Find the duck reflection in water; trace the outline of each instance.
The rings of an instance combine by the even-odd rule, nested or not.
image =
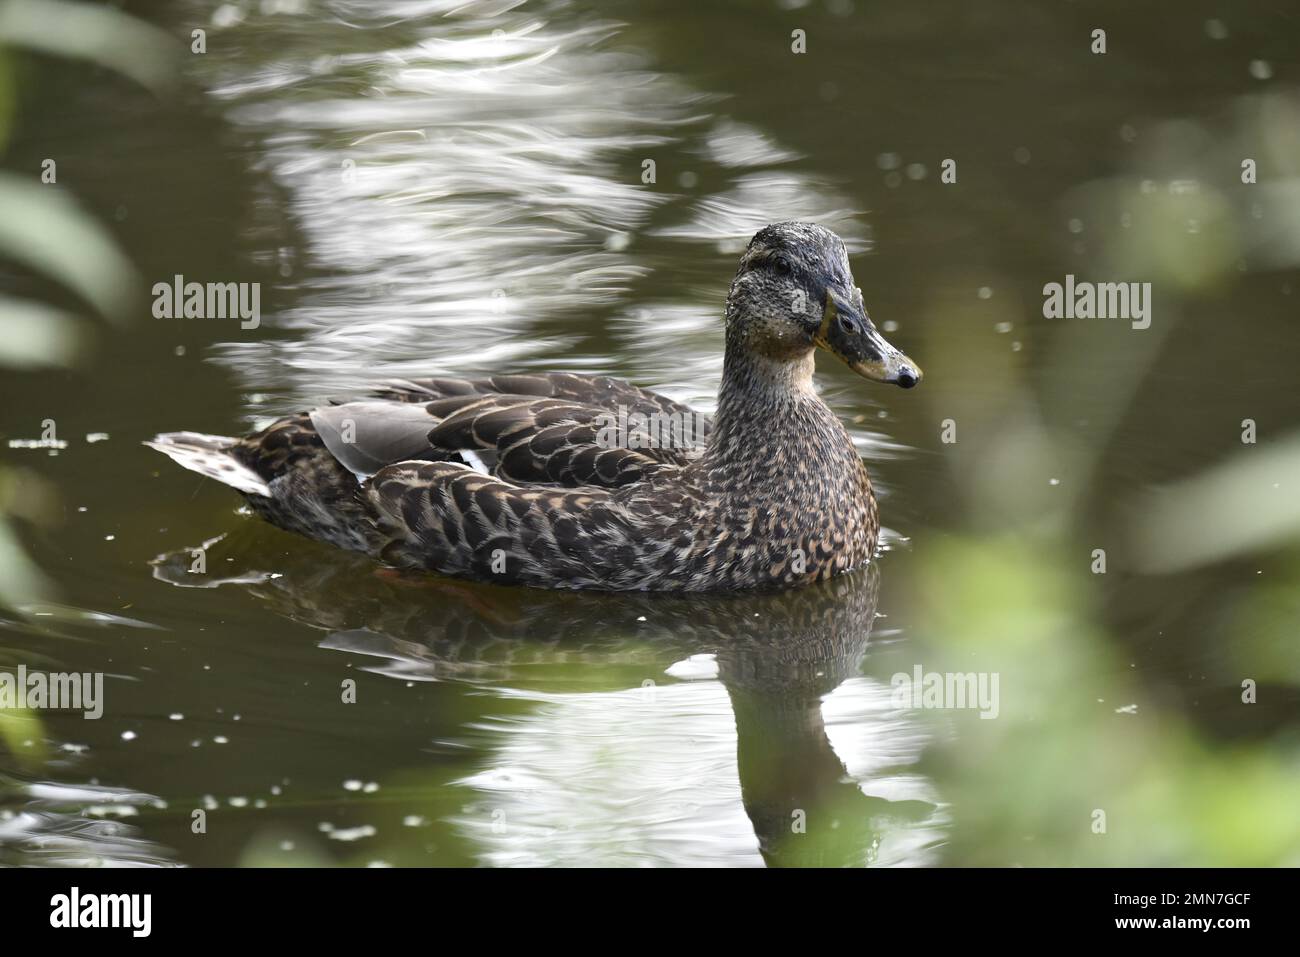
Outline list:
[[[182,586],[238,585],[267,602],[277,614],[328,632],[320,647],[368,657],[366,670],[405,680],[467,681],[540,703],[535,714],[496,725],[504,737],[487,748],[494,767],[460,783],[478,789],[492,807],[506,806],[511,827],[495,830],[469,818],[458,823],[485,847],[485,864],[765,863],[771,866],[849,866],[930,863],[946,823],[928,781],[912,768],[929,735],[910,715],[892,709],[888,685],[859,674],[876,614],[878,575],[875,564],[822,584],[782,593],[742,593],[723,596],[602,595],[524,590],[374,569],[367,559],[325,550],[300,555],[267,548],[266,531],[249,529],[207,546],[233,562],[208,560],[215,567],[246,569],[223,580],[192,574],[190,548],[158,557],[154,577]],[[613,690],[556,693],[526,690],[546,668],[617,676]],[[626,677],[642,664],[647,679],[629,688]],[[736,781],[725,770],[733,759],[743,817],[737,818]]]

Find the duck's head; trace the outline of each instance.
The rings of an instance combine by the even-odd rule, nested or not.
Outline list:
[[[794,361],[808,357],[816,346],[828,350],[861,376],[910,388],[920,382],[922,371],[913,361],[885,340],[870,319],[852,275],[844,242],[833,232],[818,225],[801,222],[784,222],[766,226],[753,237],[741,260],[728,297],[727,314],[729,336],[736,336],[745,348],[774,360]]]

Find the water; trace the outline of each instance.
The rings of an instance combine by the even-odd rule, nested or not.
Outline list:
[[[43,62],[6,154],[5,168],[27,172],[56,155],[61,186],[112,228],[143,281],[261,281],[263,323],[153,319],[143,298],[123,327],[88,323],[84,361],[70,371],[5,372],[4,438],[37,439],[50,419],[67,448],[7,448],[5,508],[36,571],[11,579],[0,664],[106,673],[105,717],[47,714],[10,721],[0,762],[0,863],[565,865],[1296,863],[1297,543],[1293,317],[1300,247],[1300,97],[1282,7],[1241,24],[1207,4],[1108,9],[1109,52],[1090,53],[1091,11],[1033,5],[663,4],[650,13],[631,3],[326,2],[180,6],[157,21],[178,37],[205,23],[208,39],[163,100],[88,65]],[[721,368],[721,306],[739,252],[758,226],[785,218],[818,220],[845,236],[872,316],[927,373],[918,391],[886,390],[819,359],[819,383],[870,464],[887,528],[879,567],[793,595],[699,598],[557,595],[396,574],[239,515],[237,497],[139,445],[156,432],[184,428],[228,434],[390,376],[562,368],[616,374],[711,411]],[[1152,283],[1153,321],[1043,319],[1042,287],[1066,278]],[[915,668],[999,675],[1000,715],[899,706],[891,682]],[[19,270],[14,290],[86,313],[58,287]],[[1180,483],[1218,465],[1212,495]],[[1259,183],[1240,182],[1242,157],[1258,160]],[[793,29],[806,30],[808,54],[791,53]],[[1258,444],[1242,443],[1243,419],[1257,422]]]

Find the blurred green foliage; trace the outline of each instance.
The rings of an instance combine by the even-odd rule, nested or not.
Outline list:
[[[40,169],[0,173],[0,256],[62,284],[109,322],[128,322],[138,283],[134,268],[112,235],[55,183],[42,183]],[[159,91],[172,73],[175,57],[170,39],[152,27],[113,7],[46,0],[4,0],[0,5],[0,161],[4,156],[18,119],[22,50],[93,60],[120,71]],[[81,353],[85,336],[81,318],[47,304],[0,293],[0,368],[23,369],[73,365]],[[0,466],[0,608],[12,608],[49,594],[53,586],[25,552],[11,521],[24,477],[19,470]],[[24,766],[39,766],[45,761],[43,726],[36,712],[0,710],[0,744]]]
[[[1135,678],[1098,620],[1074,561],[1059,551],[1009,538],[999,541],[959,539],[938,546],[924,566],[918,597],[927,614],[917,627],[918,639],[927,649],[927,667],[1000,672],[1002,711],[997,721],[961,720],[951,742],[931,759],[941,790],[953,805],[951,860],[965,864],[1044,866],[1244,866],[1294,865],[1300,861],[1300,818],[1294,799],[1300,792],[1300,769],[1292,757],[1265,747],[1206,742],[1178,711],[1161,708]],[[1239,687],[1228,685],[1206,690],[1242,707]]]
[[[0,172],[0,256],[64,286],[105,319],[117,323],[129,321],[140,283],[131,262],[112,235],[81,207],[57,182],[43,182],[41,169]],[[156,28],[112,7],[55,0],[6,0],[0,4],[0,160],[18,121],[20,59],[26,51],[87,60],[116,70],[157,92],[163,92],[176,67],[176,43]],[[82,318],[48,304],[0,293],[0,366],[18,369],[73,365],[83,351],[85,336]],[[0,605],[12,606],[49,592],[48,582],[26,556],[8,520],[15,495],[0,493]],[[11,489],[20,476],[11,470],[0,470],[0,490]]]

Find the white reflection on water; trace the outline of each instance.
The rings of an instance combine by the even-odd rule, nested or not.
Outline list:
[[[915,713],[896,711],[891,701],[891,687],[862,675],[846,681],[823,699],[822,712],[830,745],[843,762],[848,776],[870,794],[893,802],[916,801],[939,804],[939,795],[928,778],[914,771],[902,770],[915,764],[934,739],[933,730],[922,726]],[[945,810],[918,826],[890,828],[883,836],[875,863],[882,865],[929,866],[939,864],[938,844],[944,839],[948,818]]]
[[[4,801],[23,801],[20,807],[0,810],[0,864],[51,867],[110,867],[175,866],[170,850],[139,836],[135,827],[110,818],[136,817],[140,808],[165,808],[165,803],[152,795],[116,788],[86,785],[74,786],[45,782],[15,786]]]
[[[481,728],[498,740],[487,769],[459,782],[479,793],[474,812],[453,820],[480,849],[483,863],[498,866],[762,866],[757,841],[741,801],[734,721],[726,690],[718,682],[685,682],[647,690],[639,688],[607,693],[561,694],[509,691],[507,697],[525,697],[536,705],[532,714],[516,719],[500,719]]]
[[[495,739],[486,769],[457,783],[477,792],[473,805],[453,822],[479,847],[482,863],[497,866],[763,866],[754,826],[743,802],[735,714],[726,689],[718,680],[699,679],[661,686],[602,693],[556,694],[508,690],[502,696],[532,702],[536,709],[525,716],[499,719],[478,728]],[[862,676],[846,681],[823,699],[821,709],[831,746],[848,776],[864,793],[893,802],[937,802],[927,778],[904,769],[914,764],[932,737],[911,715],[891,709],[889,687]],[[885,815],[877,823],[877,844],[862,849],[861,863],[911,866],[935,863],[946,817],[940,813],[918,823]]]
[[[253,136],[263,164],[282,191],[305,245],[292,256],[271,249],[293,286],[292,305],[269,321],[292,332],[292,340],[231,343],[224,353],[254,393],[271,394],[276,409],[362,388],[378,377],[548,366],[634,374],[647,385],[667,379],[694,397],[713,394],[720,365],[720,317],[734,255],[765,222],[793,218],[824,221],[861,249],[864,232],[829,186],[793,169],[773,169],[798,157],[756,128],[709,114],[717,98],[654,69],[648,56],[622,42],[617,24],[582,22],[568,3],[333,3],[334,20],[248,18],[231,29],[259,31],[261,49],[278,51],[261,64],[215,60],[214,91],[233,121]],[[663,330],[651,344],[634,337],[609,353],[607,322],[642,301],[646,282],[657,291],[655,309],[690,310],[707,319],[710,335],[684,340]],[[721,259],[707,287],[683,285],[676,276],[699,260],[699,242]],[[691,179],[706,171],[717,190],[689,196]],[[658,163],[655,185],[641,182],[644,159]]]
[[[855,221],[852,209],[830,191],[830,187],[802,174],[789,171],[775,172],[749,172],[737,177],[729,188],[717,195],[704,198],[695,205],[687,222],[658,229],[658,235],[687,241],[710,242],[721,253],[738,256],[754,233],[771,222],[795,219],[816,221],[835,231],[843,238],[850,253],[857,253],[869,248],[865,227]]]

